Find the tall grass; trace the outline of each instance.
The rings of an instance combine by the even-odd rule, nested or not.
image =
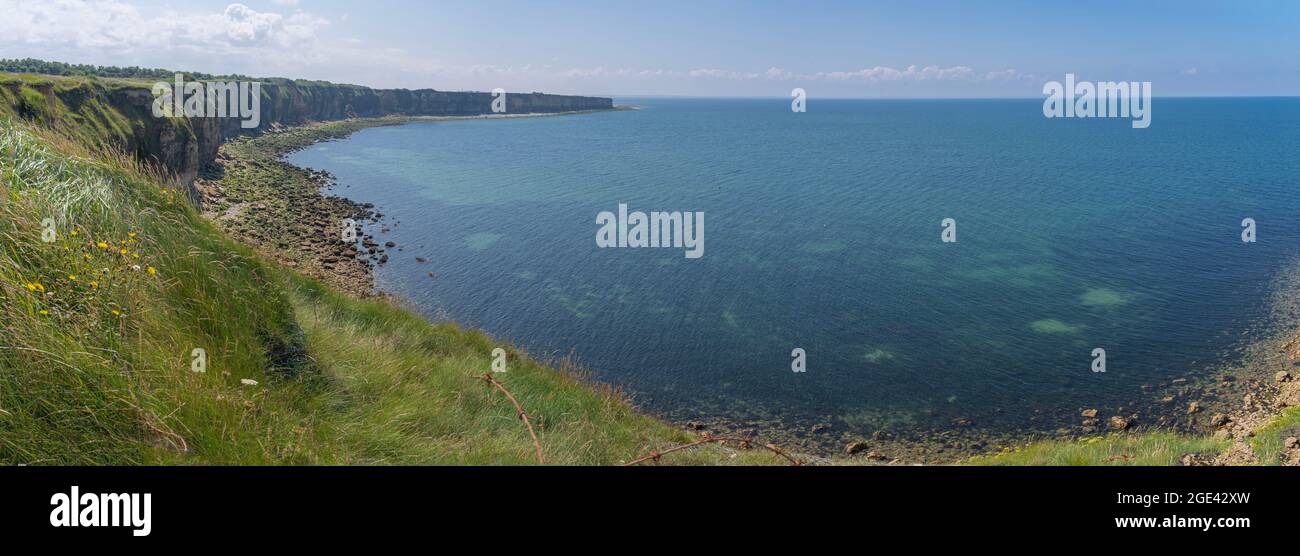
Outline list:
[[[453,324],[434,325],[383,300],[359,300],[342,295],[307,279],[293,277],[293,300],[319,371],[330,384],[335,427],[350,464],[531,464],[536,462],[531,439],[511,404],[480,377],[491,370],[493,348],[507,349],[507,372],[493,375],[515,396],[534,420],[548,464],[609,465],[628,462],[649,451],[691,441],[691,436],[635,411],[618,393],[537,363],[516,350],[492,340],[481,332],[464,330]],[[736,450],[710,446],[665,457],[663,464],[780,464],[784,462],[763,450]]]
[[[1250,445],[1258,458],[1260,463],[1264,465],[1281,465],[1286,452],[1284,440],[1289,437],[1300,437],[1300,408],[1292,407],[1287,409],[1260,428],[1250,440]]]
[[[27,463],[145,463],[178,456],[218,462],[235,455],[269,462],[271,448],[238,438],[276,417],[258,414],[258,392],[241,386],[239,378],[266,381],[267,342],[291,338],[292,313],[286,297],[265,268],[246,251],[221,237],[171,190],[159,187],[160,177],[117,153],[91,151],[40,130],[5,121],[0,128],[0,309],[0,461]],[[190,373],[190,357],[196,347],[207,351],[210,364],[207,373]],[[205,420],[218,429],[195,431]]]
[[[1111,465],[1116,466],[1166,466],[1181,465],[1184,455],[1212,456],[1224,451],[1232,441],[1206,436],[1185,436],[1167,432],[1149,432],[1138,434],[1120,434],[1086,437],[1075,440],[1056,440],[1040,442],[992,456],[973,458],[967,463],[977,465],[1085,466]]]

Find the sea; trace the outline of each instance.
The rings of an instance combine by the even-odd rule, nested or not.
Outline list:
[[[369,129],[292,154],[287,161],[335,174],[330,193],[373,205],[385,216],[366,231],[397,245],[376,273],[377,288],[403,298],[430,318],[478,328],[541,359],[574,362],[595,380],[617,386],[645,410],[671,418],[755,421],[800,431],[822,422],[856,433],[933,431],[974,426],[991,431],[1045,433],[1078,423],[1081,410],[1131,411],[1151,401],[1158,386],[1207,378],[1284,324],[1269,320],[1281,273],[1300,259],[1300,98],[1156,98],[1149,127],[1135,130],[1128,119],[1044,118],[1042,100],[810,100],[802,113],[792,111],[790,99],[617,98],[624,110],[549,117],[430,121]],[[704,214],[698,259],[671,241],[660,247],[611,247],[598,244],[602,212],[619,217],[621,204],[627,212]]]

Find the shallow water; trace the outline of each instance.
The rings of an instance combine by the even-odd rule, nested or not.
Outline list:
[[[409,299],[430,316],[447,317],[526,347],[534,356],[574,356],[600,380],[621,386],[650,409],[682,417],[775,415],[794,428],[833,419],[859,431],[942,429],[961,417],[993,430],[1048,430],[1077,418],[1079,408],[1124,406],[1143,396],[1138,386],[1201,374],[1238,354],[1267,310],[1272,280],[1300,251],[1300,99],[1156,99],[1150,129],[1132,129],[1126,120],[1045,119],[1038,100],[960,101],[815,101],[804,114],[792,114],[787,100],[617,99],[641,110],[529,119],[429,122],[371,129],[291,155],[291,163],[330,171],[339,178],[335,193],[375,205],[385,214],[378,239],[399,244],[376,274],[378,287]],[[706,212],[705,255],[688,260],[681,249],[598,249],[596,215],[621,203],[633,210]],[[940,242],[942,219],[957,221],[957,243]],[[1257,221],[1259,242],[1242,243],[1242,219]],[[807,373],[791,372],[792,349],[807,350]],[[1092,373],[1094,347],[1107,351],[1106,373]]]

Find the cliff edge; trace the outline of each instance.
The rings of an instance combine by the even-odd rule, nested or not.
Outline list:
[[[256,127],[244,130],[238,118],[162,118],[153,116],[152,80],[0,73],[0,116],[9,114],[68,134],[94,145],[109,145],[156,164],[176,175],[177,185],[191,190],[198,173],[213,163],[220,145],[231,137],[287,126],[360,117],[407,116],[470,116],[492,113],[493,94],[482,92],[452,92],[432,90],[376,89],[362,86],[313,81],[278,79],[261,79],[260,121]],[[539,93],[510,93],[506,95],[506,114],[549,113],[613,109],[611,98],[555,95]]]

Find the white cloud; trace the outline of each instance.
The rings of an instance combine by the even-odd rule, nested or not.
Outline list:
[[[693,69],[686,73],[692,77],[703,77],[725,79],[755,79],[759,74],[751,73],[742,73],[729,70],[707,68],[702,69]]]
[[[0,0],[0,10],[7,15],[0,22],[0,44],[40,45],[117,52],[127,52],[153,48],[159,49],[179,47],[223,51],[260,47],[287,47],[312,41],[320,29],[328,25],[328,21],[303,13],[286,16],[277,13],[259,12],[239,3],[231,3],[219,14],[143,14],[136,7],[119,0],[55,0],[36,2]]]
[[[1189,76],[1194,76],[1199,73],[1199,69],[1195,67],[1191,67],[1182,71],[1183,74]]]
[[[796,75],[782,68],[772,67],[764,72],[764,77],[771,80],[788,80],[797,79]]]
[[[1034,74],[1026,74],[1014,69],[1008,69],[1004,70],[987,72],[982,79],[989,81],[1007,81],[1026,80],[1033,81],[1038,80],[1038,76]]]
[[[956,66],[945,68],[931,65],[919,68],[915,65],[911,65],[903,70],[882,66],[845,72],[841,71],[819,74],[830,80],[898,81],[903,80],[923,81],[928,80],[970,80],[975,73],[971,68],[964,66]]]
[[[921,67],[916,65],[911,65],[903,69],[881,66],[856,70],[821,72],[806,74],[795,73],[782,68],[772,67],[762,72],[744,72],[731,70],[708,68],[690,70],[686,75],[696,78],[706,78],[735,80],[802,81],[865,81],[869,82],[890,81],[928,81],[975,80],[979,78],[973,69],[965,66],[939,67],[934,65]],[[986,73],[982,78],[987,80],[1002,79],[1022,79],[1028,77],[1013,69]]]

